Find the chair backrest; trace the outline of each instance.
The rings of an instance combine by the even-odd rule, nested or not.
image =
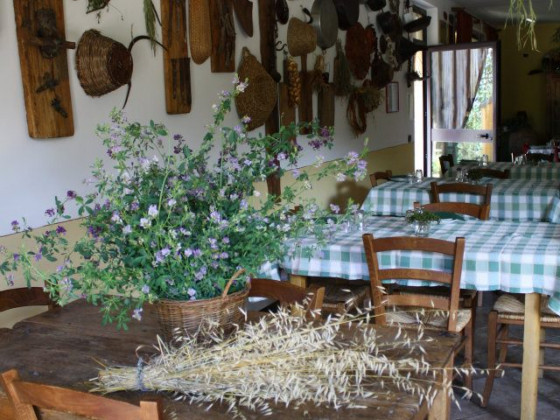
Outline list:
[[[535,153],[527,153],[526,156],[526,160],[529,162],[534,162],[547,161],[552,162],[554,157],[554,155],[553,154]]]
[[[453,154],[446,154],[448,155],[443,155],[439,156],[440,166],[442,176],[443,175],[451,168],[454,166]]]
[[[495,178],[500,179],[509,179],[510,177],[510,170],[508,169],[502,170],[480,167],[481,168],[476,168],[476,171],[483,177]]]
[[[421,307],[436,310],[449,310],[448,331],[455,331],[457,320],[457,312],[459,303],[461,274],[465,244],[465,239],[461,237],[456,238],[455,242],[446,241],[432,238],[414,237],[388,237],[374,239],[373,234],[363,234],[363,241],[369,272],[371,287],[371,292],[376,321],[382,325],[386,324],[386,306],[405,306]],[[444,271],[416,268],[396,267],[381,269],[379,263],[378,253],[403,250],[418,251],[447,255],[453,257],[452,270]],[[382,280],[394,280],[415,279],[440,283],[449,286],[449,296],[435,296],[424,294],[384,294]]]
[[[290,283],[285,281],[281,281],[258,278],[252,278],[250,282],[250,286],[249,296],[254,297],[264,297],[277,300],[282,304],[304,304],[308,312],[322,309],[325,292],[325,288],[317,285],[310,285],[307,289]]]
[[[0,291],[0,312],[16,308],[28,306],[36,306],[47,305],[52,309],[55,305],[46,292],[40,287],[36,287],[26,288],[22,288],[8,289]]]
[[[440,193],[461,193],[482,196],[482,204],[490,205],[493,187],[491,183],[484,185],[476,185],[464,183],[443,183],[439,184],[435,181],[430,183],[431,193],[431,203],[440,203]]]
[[[141,401],[139,406],[93,394],[54,386],[20,380],[17,370],[13,369],[3,373],[0,377],[7,394],[13,406],[15,417],[19,420],[38,420],[34,407],[38,407],[58,411],[71,413],[81,416],[106,420],[156,420],[163,419],[161,401]]]
[[[446,202],[432,203],[421,205],[418,201],[413,204],[415,208],[421,207],[425,210],[433,212],[442,212],[462,214],[477,218],[481,220],[489,220],[490,206],[486,204],[479,204],[460,202]]]
[[[392,176],[392,172],[391,170],[388,170],[384,171],[380,171],[370,174],[370,182],[372,187],[376,187],[378,185],[377,181],[381,179],[388,180],[390,180]]]

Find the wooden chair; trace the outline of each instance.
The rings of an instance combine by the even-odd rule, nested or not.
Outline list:
[[[40,306],[45,305],[52,309],[56,306],[47,293],[40,287],[29,287],[22,288],[8,289],[0,291],[0,312],[21,307],[30,306]]]
[[[480,204],[457,202],[439,202],[437,203],[432,203],[421,205],[423,209],[433,212],[444,212],[462,214],[477,218],[481,220],[488,220],[489,218],[490,206],[486,204]],[[415,208],[420,207],[420,203],[416,202],[414,204]]]
[[[111,420],[117,419],[122,420],[156,420],[163,419],[162,407],[160,401],[141,401],[139,406],[93,394],[50,385],[24,381],[20,379],[17,370],[13,369],[3,373],[0,377],[9,399],[13,406],[14,418],[21,420],[36,420],[40,418],[36,414],[34,407],[38,407],[63,412],[69,412],[84,417]]]
[[[381,179],[386,180],[390,180],[392,176],[392,172],[391,170],[387,170],[385,171],[381,171],[370,174],[370,179],[371,185],[372,187],[376,187],[378,185],[377,181]]]
[[[312,316],[317,311],[322,309],[325,292],[325,288],[312,285],[306,289],[290,283],[286,281],[281,281],[257,278],[252,278],[250,282],[250,286],[249,297],[263,297],[276,300],[282,304],[290,305],[298,303],[304,305],[307,311],[307,315]]]
[[[454,167],[454,161],[452,153],[447,155],[443,155],[439,156],[440,167],[441,171],[441,175],[444,175],[450,168]]]
[[[439,184],[435,181],[430,184],[431,190],[431,203],[440,203],[440,193],[459,193],[477,195],[482,196],[482,204],[490,205],[491,203],[492,190],[493,188],[492,184],[480,185],[476,185],[464,183],[443,183]]]
[[[488,374],[483,392],[481,406],[486,407],[489,401],[497,371],[498,363],[500,367],[513,367],[522,368],[522,363],[506,362],[507,352],[509,345],[523,345],[523,340],[509,337],[509,325],[524,325],[524,304],[522,295],[516,295],[507,293],[500,296],[495,303],[492,311],[489,312],[488,319]],[[560,317],[553,312],[548,307],[548,299],[544,295],[541,299],[541,328],[560,328]],[[540,344],[541,348],[549,348],[560,350],[560,343],[551,343],[542,341]],[[560,371],[560,366],[556,366],[541,364],[538,369],[547,370]],[[497,347],[499,347],[499,354],[496,360],[496,355]]]
[[[417,326],[419,319],[426,327],[439,329],[464,335],[464,340],[458,350],[464,350],[464,361],[466,365],[472,365],[473,351],[472,341],[473,335],[473,327],[470,309],[459,309],[460,284],[465,244],[465,239],[461,237],[456,238],[455,243],[432,238],[412,237],[390,237],[374,239],[373,234],[363,234],[363,242],[368,266],[371,285],[371,292],[375,316],[375,322],[384,325],[390,323],[394,323]],[[378,253],[402,250],[420,251],[446,255],[453,257],[452,271],[448,272],[426,269],[395,267],[382,270],[379,265]],[[383,294],[384,287],[382,280],[415,279],[440,283],[447,286],[448,296],[407,293],[403,294]],[[472,389],[472,380],[471,375],[465,375],[465,386]],[[427,309],[423,316],[419,308]],[[445,311],[447,316],[442,315],[438,310]]]
[[[486,177],[500,179],[510,179],[510,171],[509,169],[501,170],[493,169],[485,167],[478,167],[480,168],[476,168],[476,170],[482,177]]]
[[[322,287],[326,290],[322,309],[322,313],[342,314],[353,311],[357,308],[363,307],[365,303],[369,298],[369,282],[358,280],[348,280],[340,278],[309,278],[310,284],[316,287]]]

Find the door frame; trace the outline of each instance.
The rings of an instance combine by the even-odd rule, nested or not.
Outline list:
[[[485,41],[446,45],[431,46],[424,52],[425,56],[423,61],[426,74],[430,76],[424,80],[423,86],[424,96],[424,157],[423,162],[425,174],[431,174],[432,139],[431,134],[431,91],[430,87],[432,71],[430,55],[431,52],[446,51],[452,51],[476,48],[493,47],[495,52],[493,59],[494,63],[495,81],[493,88],[493,95],[495,99],[493,114],[494,124],[494,157],[498,157],[497,153],[499,148],[499,129],[501,126],[501,100],[500,96],[501,84],[501,68],[500,64],[501,50],[501,43],[498,39],[497,41]]]

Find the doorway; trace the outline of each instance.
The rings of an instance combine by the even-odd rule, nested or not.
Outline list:
[[[433,176],[440,176],[439,156],[452,154],[455,162],[467,160],[478,160],[486,154],[491,162],[496,159],[496,134],[498,122],[498,87],[497,78],[498,46],[496,42],[476,42],[449,46],[430,47],[427,52],[427,72],[430,76],[427,82],[427,131],[425,172]]]

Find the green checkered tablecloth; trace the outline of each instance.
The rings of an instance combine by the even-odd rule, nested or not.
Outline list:
[[[552,180],[555,181],[560,181],[560,163],[549,162],[536,165],[515,165],[510,162],[489,162],[487,167],[493,169],[501,170],[510,169],[510,179]],[[467,169],[477,167],[477,163],[459,163],[446,172],[445,177],[455,178],[457,174],[457,169],[460,168]]]
[[[549,306],[560,315],[560,225],[536,222],[482,221],[472,219],[467,221],[455,220],[444,220],[438,225],[433,225],[430,237],[452,241],[461,236],[466,237],[466,245],[461,284],[462,288],[482,290],[501,290],[516,293],[527,293],[536,292],[551,296]],[[313,237],[300,238],[297,242],[305,247],[316,246],[312,256],[304,256],[301,248],[296,247],[292,255],[286,257],[280,264],[288,273],[305,276],[343,278],[351,280],[369,280],[368,270],[361,237],[364,232],[371,232],[375,237],[406,236],[412,235],[412,229],[402,217],[367,217],[364,231],[338,232],[325,245],[317,245]],[[401,266],[419,268],[451,269],[451,260],[443,256],[415,251],[384,252],[380,256],[381,267]],[[408,280],[408,285],[421,285],[419,281]]]
[[[539,181],[523,179],[510,179],[506,180],[485,178],[484,182],[492,182],[493,188],[490,218],[498,220],[525,221],[543,221],[555,197],[560,197],[559,181]],[[364,212],[375,215],[384,215],[401,216],[405,215],[406,211],[413,208],[413,203],[417,201],[423,204],[430,202],[430,182],[434,181],[443,182],[448,182],[438,178],[428,178],[421,182],[413,184],[399,181],[390,181],[371,189],[362,206]],[[441,201],[465,201],[475,203],[479,203],[482,198],[478,196],[452,193],[441,194]]]

